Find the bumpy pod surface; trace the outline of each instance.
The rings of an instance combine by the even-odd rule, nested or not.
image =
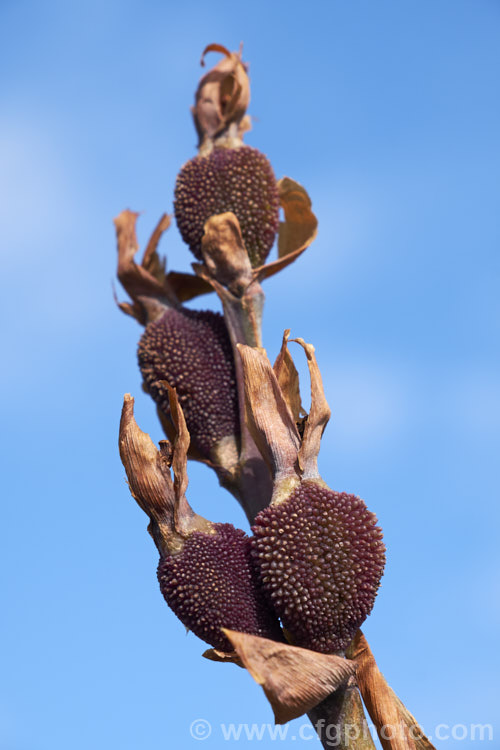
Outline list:
[[[158,575],[161,591],[168,604],[184,625],[213,647],[230,653],[234,649],[219,628],[223,627],[272,639],[280,639],[280,629],[276,618],[270,611],[260,589],[250,555],[249,539],[243,531],[236,529],[230,524],[213,524],[214,534],[194,532],[188,537],[181,553],[159,560]]]
[[[239,434],[238,405],[234,363],[230,339],[222,316],[216,312],[169,309],[157,320],[148,324],[139,343],[138,358],[145,385],[162,412],[169,414],[169,402],[168,391],[160,382],[165,380],[176,389],[193,445],[207,459],[213,445],[225,436]]]
[[[293,638],[294,644],[324,653],[338,652],[347,647],[356,632],[372,609],[385,563],[385,549],[380,528],[376,524],[376,519],[361,499],[353,495],[335,492],[312,481],[303,481],[286,500],[270,506],[259,513],[253,529],[252,554],[266,594],[275,611]]]
[[[184,240],[198,259],[202,260],[201,245],[205,222],[213,215],[231,211],[236,215],[240,224],[243,239],[252,265],[257,266],[263,263],[272,247],[279,224],[279,200],[276,180],[271,166],[264,154],[251,147],[245,146],[238,148],[214,148],[209,155],[194,157],[182,167],[176,182],[174,208],[178,228]]]

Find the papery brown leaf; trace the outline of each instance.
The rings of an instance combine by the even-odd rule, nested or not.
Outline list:
[[[315,355],[314,345],[304,343],[304,339],[298,338],[292,340],[302,346],[306,354],[310,374],[311,386],[311,409],[305,424],[305,428],[299,453],[299,464],[302,471],[302,476],[304,480],[318,477],[317,457],[319,453],[321,439],[331,414],[324,392],[322,379]]]
[[[166,259],[159,256],[157,250],[159,242],[163,234],[169,227],[171,223],[171,218],[168,214],[163,214],[153,232],[148,242],[142,261],[142,267],[154,276],[163,286],[166,278]]]
[[[273,366],[280,388],[296,423],[300,420],[304,413],[302,406],[299,385],[299,376],[287,346],[290,333],[290,329],[286,329],[284,333],[280,351]]]
[[[316,237],[318,222],[311,208],[312,204],[307,191],[298,183],[289,178],[285,177],[278,181],[280,204],[284,211],[285,221],[280,223],[278,238],[278,259],[267,264],[254,269],[254,278],[260,281],[270,277],[292,263],[306,250]]]
[[[272,276],[281,271],[296,260],[308,247],[308,244],[307,246],[276,260],[259,267],[254,268],[253,275],[254,280],[260,282]]]
[[[148,434],[143,432],[137,425],[134,415],[134,398],[129,394],[125,394],[120,423],[119,442],[120,455],[126,471],[131,491],[138,503],[148,515],[152,514],[160,520],[168,510],[167,504],[173,496],[173,484],[167,466],[165,471],[159,456],[159,451]]]
[[[213,291],[212,287],[200,278],[192,274],[172,271],[166,274],[166,261],[159,256],[157,250],[160,239],[171,223],[170,215],[163,214],[152,234],[145,251],[141,266],[133,261],[138,248],[135,226],[139,214],[125,210],[114,220],[117,235],[119,259],[118,266],[118,276],[125,289],[135,301],[133,304],[116,302],[122,311],[137,319],[141,324],[145,324],[148,317],[145,313],[146,298],[165,300],[172,306]]]
[[[404,706],[387,683],[379,669],[369,646],[362,632],[359,630],[348,650],[349,655],[358,665],[357,681],[364,703],[375,726],[381,743],[384,750],[436,750],[432,744],[425,735],[412,715]]]
[[[312,211],[312,202],[307,192],[303,186],[287,177],[278,180],[280,203],[284,211],[285,221],[280,225],[278,240],[278,256],[281,258],[306,247],[311,243],[316,235],[318,222],[316,217]]]
[[[214,292],[213,287],[207,282],[199,276],[193,274],[174,271],[167,272],[167,280],[175,295],[181,303],[188,301],[202,295]]]
[[[244,633],[222,629],[234,647],[243,664],[257,683],[261,685],[272,707],[276,724],[283,724],[306,713],[329,695],[356,672],[356,664],[338,656],[320,653]]]
[[[117,275],[122,285],[133,300],[133,304],[126,307],[119,307],[126,313],[133,316],[142,324],[153,319],[168,307],[177,304],[177,299],[169,287],[164,274],[161,273],[161,262],[156,254],[156,249],[161,235],[169,222],[168,217],[163,216],[156,228],[145,256],[146,263],[153,272],[144,267],[135,263],[134,257],[138,250],[138,245],[135,226],[139,214],[125,209],[114,220],[117,235],[118,261]]]
[[[243,366],[247,423],[253,438],[263,457],[272,469],[276,492],[282,480],[293,480],[290,486],[299,481],[296,471],[298,453],[300,445],[300,440],[295,421],[283,396],[276,376],[264,350],[239,344],[237,348],[240,354]]]
[[[185,494],[188,485],[187,466],[187,455],[190,442],[190,438],[183,412],[178,400],[176,390],[169,385],[167,381],[163,381],[168,391],[169,396],[170,414],[177,433],[174,443],[174,450],[172,463],[172,467],[174,475],[174,486],[176,501],[175,525],[177,530],[181,532],[185,530],[184,522],[187,517],[189,519],[188,506]]]

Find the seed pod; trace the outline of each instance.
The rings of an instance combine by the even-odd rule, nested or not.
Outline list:
[[[176,182],[174,208],[177,225],[182,237],[198,260],[202,260],[201,245],[205,222],[213,215],[229,212],[234,213],[239,221],[243,238],[252,266],[262,265],[268,255],[273,244],[279,224],[279,198],[276,180],[271,166],[264,154],[248,146],[241,146],[237,148],[215,147],[207,156],[196,156],[182,167]]]
[[[264,637],[279,638],[279,629],[276,617],[272,615],[259,588],[250,555],[249,539],[244,532],[229,524],[212,524],[211,533],[195,532],[188,536],[179,555],[162,557],[158,569],[158,577],[161,591],[167,603],[184,625],[205,641],[221,651],[232,651],[232,646],[222,632],[222,627]]]
[[[160,318],[148,324],[139,342],[138,355],[139,364],[146,388],[164,415],[169,415],[170,411],[168,390],[165,381],[175,388],[184,413],[193,446],[204,458],[209,459],[218,444],[226,438],[234,439],[239,433],[238,405],[234,361],[229,336],[222,316],[216,312],[173,308],[165,311]]]
[[[357,630],[371,612],[384,568],[385,558],[381,529],[376,525],[376,519],[361,499],[353,495],[335,492],[312,480],[301,482],[288,498],[272,505],[258,514],[253,528],[252,553],[265,591],[274,610],[292,636],[294,644],[325,653],[340,652],[349,644]]]
[[[244,372],[246,408],[250,428],[256,442],[272,469],[274,484],[272,503],[257,515],[253,529],[252,554],[266,596],[296,645],[327,653],[343,651],[372,609],[385,564],[385,553],[381,530],[361,499],[351,494],[333,492],[318,474],[317,461],[321,437],[330,416],[313,347],[298,339],[306,352],[311,379],[311,411],[304,419],[300,417],[302,409],[298,387],[298,376],[287,348],[288,330],[284,337],[281,352],[272,368],[263,350],[239,346]]]
[[[248,537],[230,524],[212,523],[193,512],[185,496],[187,484],[187,451],[189,444],[189,434],[174,390],[169,387],[170,407],[177,434],[174,446],[164,440],[159,452],[149,437],[138,428],[133,415],[133,398],[125,396],[120,427],[120,453],[127,475],[132,495],[150,518],[149,530],[160,553],[158,576],[161,590],[168,604],[187,628],[216,649],[229,652],[234,650],[220,628],[226,628],[278,640],[282,638],[277,618],[267,606],[252,564]],[[170,472],[172,465],[174,476],[173,481]]]

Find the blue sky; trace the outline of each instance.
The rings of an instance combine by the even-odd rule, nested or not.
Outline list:
[[[0,748],[7,750],[255,746],[272,748],[280,741],[222,741],[220,723],[273,721],[261,690],[244,671],[200,659],[205,644],[186,632],[163,602],[155,581],[156,551],[146,531],[146,518],[129,496],[117,450],[117,429],[123,393],[135,394],[137,422],[157,441],[162,437],[151,403],[142,392],[134,353],[141,329],[114,307],[111,284],[116,261],[112,218],[125,207],[143,211],[138,236],[144,243],[162,211],[171,211],[176,172],[194,154],[196,137],[188,113],[200,71],[199,56],[206,43],[217,42],[236,49],[242,39],[251,74],[254,128],[246,140],[269,155],[278,176],[287,175],[307,186],[319,219],[319,239],[295,265],[266,283],[265,345],[274,357],[285,326],[315,345],[333,415],[320,454],[320,471],[334,489],[359,493],[380,519],[388,549],[388,564],[376,606],[364,629],[384,674],[431,736],[437,725],[491,724],[499,741],[496,639],[500,620],[498,451],[500,426],[499,335],[500,6],[496,0],[382,0],[227,3],[124,1],[72,3],[1,0],[0,9],[0,209],[3,279],[1,299],[5,357],[1,372],[3,485],[2,562],[5,613],[1,619]],[[247,528],[242,512],[205,467],[191,466],[189,498],[198,513]],[[188,270],[192,259],[173,226],[162,242],[171,269]],[[205,743],[189,736],[190,723],[200,717],[214,725]],[[218,307],[208,296],[198,306]],[[459,746],[477,746],[468,735]]]

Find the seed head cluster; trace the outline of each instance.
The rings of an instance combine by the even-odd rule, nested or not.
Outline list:
[[[189,536],[181,552],[177,555],[161,559],[158,568],[158,578],[162,594],[170,607],[187,628],[215,648],[228,652],[234,649],[219,628],[224,627],[246,633],[274,639],[280,639],[280,632],[277,620],[269,611],[258,586],[250,555],[249,540],[245,533],[229,524],[214,524],[215,535],[195,531]]]
[[[286,500],[269,506],[258,514],[253,528],[252,555],[269,602],[293,638],[294,644],[324,653],[338,652],[345,648],[372,609],[385,564],[385,548],[382,541],[382,534],[375,517],[360,498],[350,494],[335,492],[312,481],[303,481]]]
[[[146,388],[163,413],[169,414],[169,401],[167,389],[160,381],[165,380],[176,389],[193,445],[207,459],[213,445],[225,436],[239,434],[239,421],[234,362],[230,340],[223,318],[218,312],[168,309],[157,321],[149,323],[139,343],[138,360]]]
[[[230,211],[234,213],[239,221],[243,238],[252,266],[262,265],[272,247],[279,224],[279,200],[276,180],[271,166],[264,154],[251,147],[245,146],[238,148],[214,148],[208,156],[197,156],[186,163],[181,170],[176,181],[174,208],[177,224],[183,239],[197,258],[202,261],[201,244],[205,222],[214,215]]]

